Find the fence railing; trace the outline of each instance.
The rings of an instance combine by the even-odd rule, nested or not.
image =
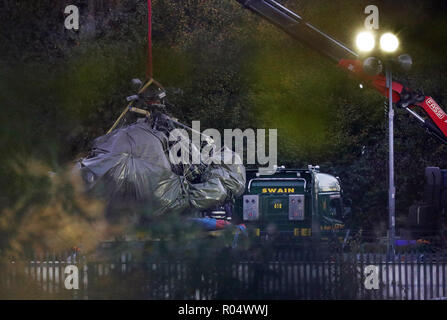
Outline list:
[[[413,300],[443,299],[447,297],[447,256],[440,254],[404,253],[389,257],[383,254],[336,253],[323,256],[314,252],[297,251],[292,256],[291,251],[254,257],[250,255],[231,255],[217,261],[178,260],[164,261],[154,261],[149,258],[135,258],[132,252],[121,252],[108,259],[93,259],[75,254],[59,255],[44,255],[25,261],[5,261],[0,268],[0,293],[2,298],[61,299],[107,299],[111,298],[130,299],[384,299]]]

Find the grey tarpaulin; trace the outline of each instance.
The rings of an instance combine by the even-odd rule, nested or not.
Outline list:
[[[222,183],[228,192],[237,197],[238,196],[242,195],[245,189],[245,183],[246,179],[245,168],[242,163],[240,156],[236,153],[232,152],[228,147],[224,146],[220,151],[221,152],[215,154],[209,161],[214,161],[221,164],[215,164],[211,163],[209,170],[209,177],[205,175],[206,178],[212,178],[210,177],[218,178]],[[232,160],[227,164],[225,163],[227,159]]]
[[[164,132],[153,129],[148,122],[139,121],[133,124],[114,130],[110,134],[96,138],[90,155],[80,161],[80,168],[83,179],[87,184],[89,190],[103,196],[111,203],[121,203],[143,204],[151,213],[159,215],[169,212],[184,212],[190,209],[204,210],[220,204],[231,197],[235,197],[243,194],[245,183],[245,167],[241,164],[220,165],[214,164],[208,165],[200,181],[190,181],[184,175],[175,173],[170,163],[168,154],[169,140]],[[232,153],[234,157],[239,157],[225,146],[222,151]]]

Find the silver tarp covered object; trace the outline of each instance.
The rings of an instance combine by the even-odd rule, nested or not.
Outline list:
[[[167,135],[163,132],[155,129],[146,121],[139,122],[114,130],[110,134],[102,136],[96,139],[90,155],[80,161],[80,168],[83,179],[87,184],[89,190],[106,198],[109,203],[122,203],[142,204],[150,213],[158,215],[170,212],[185,212],[189,209],[203,210],[216,206],[233,197],[237,197],[244,192],[245,182],[245,167],[241,164],[214,164],[206,165],[199,179],[191,179],[186,173],[187,169],[182,172],[174,172],[168,153],[169,143]],[[224,146],[221,151],[222,160],[224,153],[230,153],[236,159],[240,160],[239,156]]]

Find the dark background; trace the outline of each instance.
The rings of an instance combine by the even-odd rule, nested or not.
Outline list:
[[[153,49],[154,77],[168,88],[168,100],[175,106],[169,112],[186,124],[199,119],[203,128],[278,128],[279,164],[296,167],[319,164],[324,171],[340,176],[346,193],[352,199],[356,218],[364,227],[383,231],[387,222],[387,122],[385,99],[370,89],[359,90],[359,83],[342,73],[328,61],[246,10],[233,0],[191,0],[179,1],[153,0]],[[133,93],[129,80],[145,76],[147,43],[146,0],[87,1],[65,0],[12,1],[4,0],[0,4],[0,94],[1,112],[0,135],[0,209],[14,208],[18,202],[41,200],[39,180],[31,170],[16,170],[17,166],[25,169],[30,160],[39,161],[55,171],[86,153],[93,139],[105,133],[125,106],[125,97]],[[411,54],[414,60],[414,68],[407,74],[399,74],[395,77],[414,89],[422,88],[442,106],[447,106],[447,65],[446,60],[447,4],[442,1],[367,1],[293,0],[280,2],[297,12],[308,21],[352,47],[356,32],[363,27],[365,16],[363,9],[370,4],[378,5],[380,12],[380,32],[392,31],[398,34],[405,51]],[[403,112],[398,110],[396,124],[397,225],[403,226],[411,203],[422,199],[425,166],[447,167],[447,148],[430,136]],[[79,31],[65,30],[63,10],[67,4],[79,5],[81,20]]]

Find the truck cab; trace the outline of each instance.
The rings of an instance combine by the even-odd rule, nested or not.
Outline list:
[[[268,174],[260,173],[256,170],[247,169],[247,183],[244,195],[236,200],[234,216],[247,225],[248,229],[252,231],[254,236],[263,239],[275,238],[289,241],[293,239],[298,241],[305,240],[327,240],[336,238],[342,240],[346,234],[344,219],[345,212],[343,207],[342,192],[339,179],[331,175],[320,172],[318,166],[308,166],[308,169],[287,169],[283,167],[277,168]]]

